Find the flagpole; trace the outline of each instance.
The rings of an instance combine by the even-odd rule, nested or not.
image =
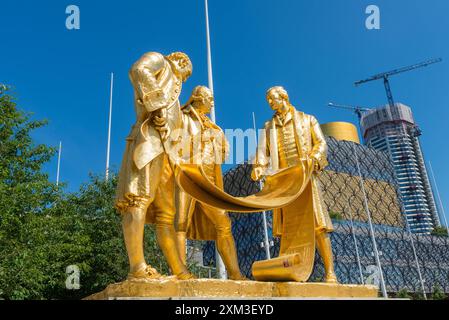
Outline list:
[[[207,46],[207,57],[208,79],[208,84],[209,88],[212,92],[213,94],[214,90],[213,80],[212,63],[211,49],[210,36],[209,19],[208,8],[208,0],[205,0],[205,14],[206,24]],[[215,123],[216,122],[215,111],[215,107],[212,107],[210,112],[210,116],[211,120]]]
[[[264,244],[266,255],[267,260],[271,260],[270,247],[268,233],[267,219],[266,215],[266,211],[263,211],[262,214],[263,219],[264,237]],[[257,148],[258,144],[257,133],[256,125],[255,114],[256,113],[252,112],[253,120],[254,136],[256,147],[256,154],[257,152]],[[259,181],[259,189],[262,190],[262,181]]]
[[[61,154],[62,150],[62,142],[61,140],[59,144],[58,157],[57,170],[56,183],[57,187],[59,185],[60,169]]]
[[[210,34],[209,23],[208,4],[208,0],[205,0],[205,12],[206,28],[207,56],[208,78],[208,86],[212,93],[214,92],[213,83],[212,60],[211,53]],[[216,246],[216,265],[218,273],[220,279],[227,279],[227,275],[223,260],[218,251]],[[210,113],[211,122],[215,123],[216,121],[215,113],[215,109],[216,108],[212,107]]]
[[[348,208],[348,211],[350,215],[351,231],[355,248],[356,257],[359,271],[361,284],[364,285],[365,285],[365,283],[363,275],[362,266],[360,258],[359,250],[357,240],[355,233],[355,229],[354,224],[353,217],[352,213],[350,200],[348,198],[348,204],[346,208]]]
[[[107,154],[106,159],[106,168],[105,177],[106,181],[108,180],[109,176],[110,154],[111,136],[112,113],[113,99],[113,97],[114,74],[112,73],[111,73],[110,88],[110,94],[109,109],[108,130]]]

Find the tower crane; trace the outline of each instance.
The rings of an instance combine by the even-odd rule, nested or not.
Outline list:
[[[355,87],[365,83],[377,80],[383,79],[385,89],[389,105],[392,107],[394,106],[394,101],[389,81],[389,77],[397,74],[407,72],[416,69],[424,67],[437,63],[442,61],[441,57],[436,59],[433,59],[423,62],[409,66],[396,69],[386,72],[375,75],[369,78],[364,80],[360,80],[355,82]]]

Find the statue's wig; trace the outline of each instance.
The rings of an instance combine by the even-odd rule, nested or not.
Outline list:
[[[288,104],[290,104],[289,97],[287,91],[281,86],[274,86],[267,90],[266,95],[266,99],[268,100],[270,96],[273,91],[278,91],[280,96],[287,101]]]
[[[187,54],[186,54],[182,52],[174,52],[165,57],[170,63],[172,67],[174,73],[184,82],[191,76],[193,67],[190,59]]]

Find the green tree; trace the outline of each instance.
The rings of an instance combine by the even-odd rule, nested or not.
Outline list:
[[[412,296],[411,296],[406,288],[399,290],[396,295],[396,298],[403,299],[412,299]]]
[[[448,228],[442,227],[435,227],[433,231],[431,233],[432,235],[439,236],[446,236],[446,237],[448,236],[447,229]]]
[[[342,214],[338,212],[330,211],[329,214],[330,218],[334,220],[339,221],[343,220],[343,216]]]
[[[433,289],[432,296],[431,295],[432,300],[444,300],[448,298],[446,294],[444,292],[440,286],[436,285]]]
[[[33,225],[37,217],[43,217],[47,208],[59,198],[60,194],[54,184],[48,181],[48,175],[42,172],[42,167],[55,153],[55,149],[41,144],[35,144],[31,137],[31,132],[45,125],[48,122],[32,120],[31,115],[19,110],[11,92],[10,87],[0,84],[0,258],[0,297],[13,299],[34,298],[40,298],[39,290],[43,287],[44,275],[40,268],[40,252],[36,252],[33,247],[33,239],[29,238],[29,225]]]

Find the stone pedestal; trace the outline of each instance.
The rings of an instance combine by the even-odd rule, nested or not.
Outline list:
[[[319,298],[323,299],[348,298],[358,298],[365,299],[378,297],[378,288],[375,286],[348,285],[320,283],[278,282],[239,281],[210,279],[199,279],[183,281],[168,279],[164,280],[128,281],[109,285],[104,291],[85,298],[87,300],[134,299],[221,299],[284,299]]]

